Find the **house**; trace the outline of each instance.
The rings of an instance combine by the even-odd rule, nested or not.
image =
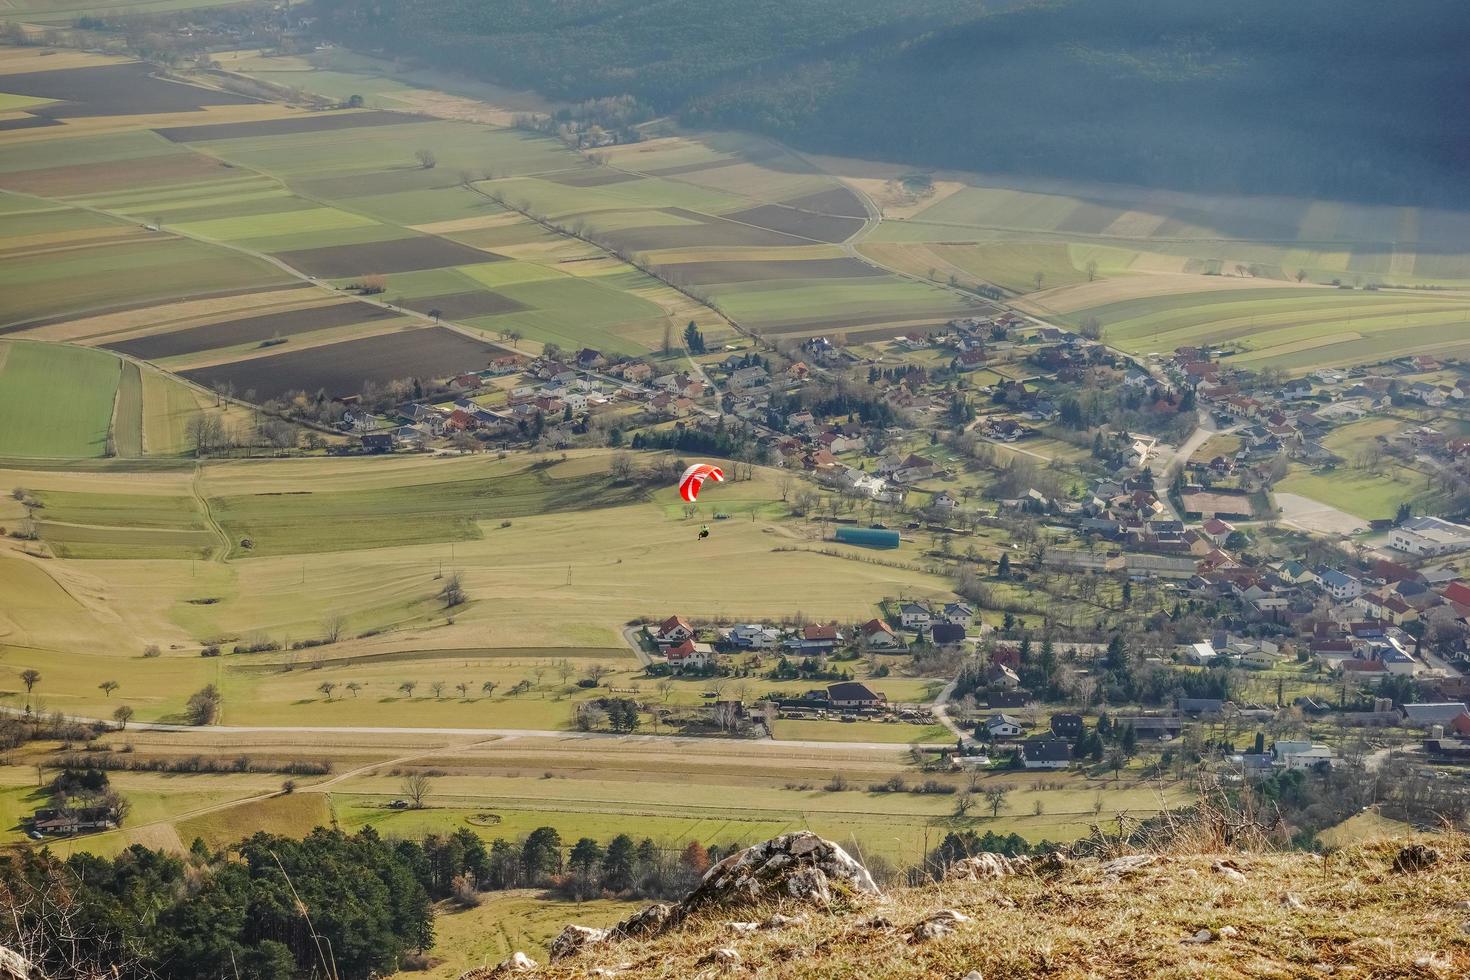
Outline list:
[[[714,652],[709,644],[686,640],[670,648],[665,653],[666,661],[673,670],[678,671],[708,668],[714,661]]]
[[[945,605],[941,615],[945,623],[968,627],[974,620],[974,609],[966,603],[954,602]]]
[[[1425,728],[1433,726],[1448,726],[1467,713],[1466,703],[1462,702],[1439,702],[1431,703],[1403,704],[1402,711],[1406,726]]]
[[[1201,530],[1215,545],[1223,547],[1230,534],[1235,531],[1235,527],[1228,522],[1217,517],[1212,517],[1203,522]]]
[[[873,691],[860,682],[841,682],[828,685],[827,690],[828,699],[835,708],[868,710],[881,708],[886,702],[886,697]]]
[[[769,381],[769,376],[765,369],[759,365],[740,369],[731,373],[729,380],[730,387],[735,390],[742,390],[766,385]]]
[[[905,645],[904,641],[885,620],[875,618],[866,623],[859,629],[863,643],[868,649],[879,650],[903,649]]]
[[[1220,717],[1225,713],[1228,702],[1218,699],[1178,697],[1176,701],[1176,708],[1180,713],[1191,717],[1208,718]]]
[[[988,684],[993,687],[1005,690],[1014,690],[1020,686],[1019,675],[1013,670],[1004,664],[992,662],[987,668],[984,675]]]
[[[738,624],[725,632],[724,637],[725,642],[739,649],[771,649],[781,644],[784,635],[780,629],[759,624]]]
[[[364,451],[375,453],[383,453],[390,452],[395,448],[396,438],[392,431],[377,433],[369,433],[360,437]]]
[[[1050,729],[1057,738],[1068,739],[1080,738],[1085,732],[1085,724],[1082,715],[1070,713],[1059,713],[1051,716],[1050,723]]]
[[[677,644],[692,638],[694,634],[694,629],[687,620],[678,616],[672,616],[661,622],[653,632],[654,641],[661,646]]]
[[[46,808],[37,810],[30,821],[30,829],[43,834],[70,834],[111,829],[116,825],[112,808],[107,806],[96,806],[71,809]]]
[[[1326,569],[1318,572],[1317,577],[1319,583],[1326,592],[1334,599],[1341,602],[1354,600],[1363,593],[1363,585],[1357,578],[1335,569]]]
[[[991,739],[1010,738],[1020,737],[1024,729],[1019,719],[999,711],[986,720],[986,731]]]
[[[901,625],[907,629],[923,630],[932,624],[934,617],[929,607],[921,603],[913,602],[905,602],[900,607],[900,617]]]
[[[835,649],[839,642],[843,639],[835,624],[820,625],[816,624],[808,624],[802,628],[801,637],[797,645],[803,652],[820,653],[827,653]]]
[[[966,631],[964,626],[945,622],[934,623],[931,629],[931,636],[933,643],[937,646],[952,646],[962,644],[966,637]]]
[[[1470,527],[1450,522],[1437,517],[1427,516],[1410,519],[1391,531],[1388,542],[1389,547],[1420,557],[1441,555],[1470,549]]]
[[[935,474],[934,464],[930,461],[914,454],[911,454],[905,458],[892,475],[897,482],[904,483],[910,483],[930,478]]]
[[[1314,769],[1331,766],[1336,757],[1333,750],[1323,745],[1300,741],[1278,741],[1271,746],[1276,765],[1291,770]]]
[[[1201,666],[1207,666],[1213,663],[1218,655],[1212,644],[1208,640],[1189,645],[1185,653],[1186,658],[1192,663]]]
[[[1072,761],[1072,747],[1067,741],[1057,738],[1038,737],[1026,740],[1022,745],[1021,758],[1026,769],[1067,769]]]
[[[1112,720],[1115,730],[1131,727],[1139,740],[1167,741],[1179,736],[1183,729],[1183,719],[1176,715],[1151,715],[1147,716],[1117,717]]]

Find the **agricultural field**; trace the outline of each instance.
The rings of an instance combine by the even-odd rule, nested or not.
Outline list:
[[[622,636],[623,623],[669,613],[729,620],[798,616],[854,622],[873,616],[878,601],[900,589],[909,595],[949,596],[947,582],[919,571],[862,561],[862,550],[823,542],[818,528],[791,518],[770,470],[719,487],[718,508],[732,517],[696,546],[694,531],[708,515],[686,516],[671,488],[611,482],[607,452],[579,452],[566,457],[242,460],[138,471],[115,465],[96,472],[0,470],[0,481],[39,501],[40,545],[57,558],[42,562],[11,551],[0,554],[0,571],[27,599],[0,617],[0,682],[32,664],[48,675],[43,692],[52,704],[82,713],[112,711],[93,674],[124,670],[131,680],[117,696],[143,719],[169,718],[205,677],[217,679],[227,696],[226,715],[258,723],[539,728],[569,728],[575,700],[597,693],[568,682],[596,662],[611,671],[607,685],[652,687]],[[921,726],[792,724],[791,737],[901,743],[940,735]],[[325,646],[200,659],[200,646],[317,641],[329,633],[341,638]],[[935,694],[934,682],[894,675],[879,682],[892,700],[926,701]],[[708,683],[690,680],[660,694],[671,707],[701,704]],[[448,574],[458,575],[470,601],[448,610],[437,596]],[[427,696],[434,681],[469,685],[458,697]],[[804,689],[810,682],[776,683],[750,678],[749,689]],[[917,568],[918,544],[908,543],[891,559]],[[20,505],[6,496],[0,521],[22,516]],[[139,657],[149,643],[168,651],[156,660]],[[410,696],[399,689],[406,680],[423,685]],[[693,560],[718,574],[690,574]],[[867,677],[868,664],[853,661],[852,672]],[[509,693],[524,680],[530,692]]]
[[[121,373],[120,360],[109,355],[80,348],[12,341],[0,343],[0,417],[6,421],[0,428],[0,456],[73,458],[102,456],[105,452]]]
[[[470,183],[471,168],[507,175],[553,174],[587,165],[558,142],[494,126],[424,114],[377,110],[312,112],[153,79],[142,65],[98,57],[94,63],[8,74],[3,93],[28,102],[15,108],[55,123],[0,144],[0,206],[9,218],[0,249],[7,257],[0,327],[10,335],[108,346],[209,385],[226,384],[266,399],[292,389],[343,394],[413,374],[440,376],[482,368],[495,342],[515,332],[533,352],[537,341],[645,354],[693,319],[713,341],[729,329],[717,314],[596,248],[504,211]],[[368,275],[385,278],[382,302],[345,304],[338,290]],[[428,325],[430,310],[439,310],[446,326],[411,338],[396,336],[404,327]],[[31,68],[33,60],[6,52],[0,62]],[[518,269],[508,276],[487,271],[497,263]]]

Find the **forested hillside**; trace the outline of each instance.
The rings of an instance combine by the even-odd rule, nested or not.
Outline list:
[[[759,130],[808,149],[940,167],[1105,179],[1180,188],[1287,193],[1407,203],[1463,203],[1470,166],[1470,68],[1459,45],[1470,26],[1470,7],[1459,0],[1408,0],[1395,4],[1344,4],[1337,0],[1241,0],[1228,4],[1191,0],[914,0],[899,5],[881,0],[483,0],[316,0],[328,31],[360,47],[383,49],[570,100],[629,93],[693,124]]]

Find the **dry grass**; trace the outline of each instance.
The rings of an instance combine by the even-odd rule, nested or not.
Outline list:
[[[623,943],[547,969],[538,977],[584,977],[597,967],[623,967],[635,977],[713,977],[719,970],[699,962],[715,947],[734,947],[742,964],[728,976],[790,977],[959,978],[977,969],[984,978],[1071,977],[1464,977],[1470,970],[1470,935],[1466,935],[1467,852],[1463,837],[1425,839],[1445,856],[1437,865],[1411,874],[1395,874],[1390,865],[1405,840],[1381,841],[1322,857],[1302,853],[1232,855],[1241,877],[1214,870],[1223,856],[1206,853],[1161,855],[1129,875],[1113,875],[1100,860],[1078,861],[1056,876],[1023,875],[987,882],[953,882],[895,891],[838,913],[814,915],[806,925],[779,931],[737,934],[720,918],[695,924],[657,941]],[[913,924],[946,907],[973,918],[949,936],[916,945],[908,936]],[[871,916],[883,916],[893,928],[867,928]],[[1212,930],[1211,941],[1184,942],[1202,930]],[[761,919],[763,912],[742,912],[727,918]]]

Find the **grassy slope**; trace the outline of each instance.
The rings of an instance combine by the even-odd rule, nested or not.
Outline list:
[[[667,976],[697,976],[700,959],[717,946],[734,947],[740,955],[742,972],[773,978],[856,976],[878,980],[963,976],[973,970],[983,977],[1240,978],[1335,975],[1388,977],[1463,976],[1470,967],[1470,949],[1459,901],[1468,878],[1465,860],[1454,840],[1431,839],[1448,856],[1438,867],[1409,876],[1392,874],[1388,867],[1403,840],[1353,847],[1324,862],[1316,856],[1296,853],[1232,855],[1245,880],[1232,880],[1211,870],[1223,855],[1185,854],[1164,857],[1120,882],[1089,860],[1053,876],[1022,875],[984,883],[948,883],[894,890],[886,900],[862,899],[834,913],[815,913],[799,927],[739,936],[722,924],[729,919],[759,920],[768,909],[742,910],[698,920],[658,940],[624,942],[543,969],[554,980],[591,976],[594,969],[630,963],[633,972]],[[906,933],[916,923],[944,908],[972,917],[948,937],[924,943],[910,943]],[[1236,934],[1199,945],[1182,942],[1202,929],[1219,930],[1229,925]],[[862,928],[859,922],[875,913],[891,921],[893,929]],[[1300,909],[1283,905],[1287,893],[1299,897]]]

